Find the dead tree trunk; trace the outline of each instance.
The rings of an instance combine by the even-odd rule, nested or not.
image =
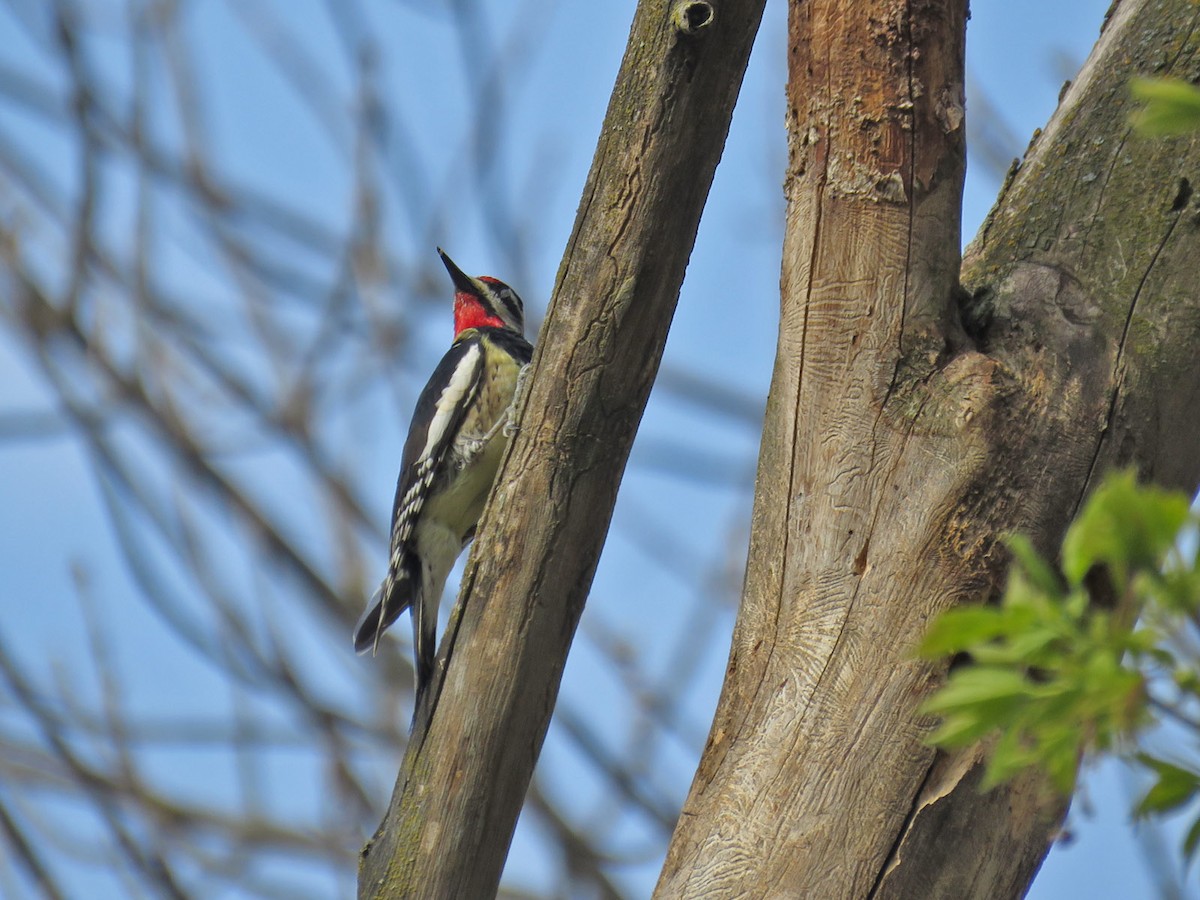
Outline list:
[[[1132,463],[1149,479],[1194,491],[1200,471],[1200,293],[1195,276],[1200,216],[1190,187],[1200,175],[1200,141],[1153,142],[1130,135],[1127,81],[1134,74],[1200,76],[1200,12],[1190,0],[1123,0],[1047,129],[1031,148],[969,254],[962,278],[974,297],[956,291],[962,147],[962,45],[966,0],[806,0],[791,5],[790,31],[788,210],[779,347],[760,458],[749,567],[720,707],[658,887],[659,897],[1002,897],[1022,895],[1045,853],[1063,804],[1043,802],[1031,783],[979,794],[976,756],[939,757],[921,743],[929,725],[913,712],[940,674],[911,655],[930,618],[956,602],[987,599],[1004,573],[1000,535],[1020,529],[1050,550],[1100,473]]]

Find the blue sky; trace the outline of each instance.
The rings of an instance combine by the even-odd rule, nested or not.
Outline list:
[[[354,223],[356,138],[341,109],[362,102],[357,75],[366,64],[381,102],[402,112],[388,120],[387,154],[368,174],[394,199],[380,211],[383,240],[402,274],[437,266],[432,247],[441,243],[467,271],[494,274],[515,285],[537,316],[549,296],[627,35],[632,6],[490,2],[474,8],[464,28],[442,6],[374,0],[360,21],[335,23],[325,2],[209,2],[184,4],[190,62],[204,91],[201,140],[224,177],[286,201],[340,235]],[[654,747],[655,789],[677,804],[686,791],[723,673],[733,609],[714,610],[715,626],[697,645],[688,644],[697,580],[678,577],[681,566],[737,582],[744,549],[757,436],[744,422],[697,414],[679,395],[656,389],[642,426],[584,622],[563,680],[562,705],[580,711],[615,751],[638,737],[638,724],[624,709],[627,688],[602,654],[600,635],[616,633],[644,665],[643,677],[663,681],[680,662],[680,645],[694,666],[682,699],[688,726]],[[114,540],[93,464],[69,430],[47,438],[0,442],[0,528],[6,614],[0,637],[37,673],[61,671],[83,698],[98,698],[92,674],[75,666],[85,641],[71,565],[78,566],[116,632],[114,658],[132,707],[148,714],[228,709],[227,692],[211,669],[190,659],[158,617],[133,598],[139,591]],[[702,369],[754,402],[765,398],[774,348],[782,219],[784,3],[770,1],[685,282],[664,360],[664,373]],[[1014,156],[1053,110],[1062,81],[1083,59],[1097,35],[1108,0],[977,0],[969,29],[969,117],[988,100],[998,119],[988,129],[1015,139]],[[362,304],[401,304],[418,315],[402,356],[387,373],[395,392],[373,389],[328,412],[322,424],[332,455],[353,469],[378,529],[385,525],[409,403],[449,338],[449,313],[423,296],[397,295],[394,278],[363,289]],[[1105,766],[1087,780],[1088,815],[1072,814],[1073,843],[1053,849],[1030,897],[1149,897],[1153,888],[1126,822],[1130,788],[1117,768]],[[158,272],[205,322],[227,322],[231,281],[188,217],[163,199],[155,241]],[[329,553],[311,512],[321,502],[307,493],[287,453],[264,452],[226,460],[268,503],[290,511],[295,540],[319,558]],[[333,704],[354,704],[368,662],[348,660],[348,638],[307,627],[292,634],[316,687]],[[608,788],[557,723],[549,734],[540,771],[547,790],[585,810],[603,809]],[[15,135],[72,198],[78,191],[77,157],[71,141],[27,112],[0,101],[0,135]],[[40,7],[15,1],[0,10],[0,44],[10,49],[8,62],[62,92],[62,76],[39,33]],[[0,415],[54,409],[54,397],[30,359],[7,332],[0,334]],[[130,67],[120,39],[123,2],[81,3],[96,31],[89,60],[121,97],[130,96]],[[116,246],[127,248],[137,214],[135,172],[109,171],[102,218]],[[168,780],[182,767],[205,773],[199,792],[237,793],[232,765],[197,750],[177,749],[151,758]],[[545,853],[536,824],[521,822],[506,877],[513,884],[548,889]],[[720,478],[680,479],[660,464],[678,433],[711,447]],[[963,232],[968,241],[995,198],[1000,173],[976,156],[968,165]],[[305,808],[319,801],[289,787],[307,771],[299,755],[279,754],[261,775],[275,802]],[[266,59],[278,26],[286,28],[289,52],[315,60],[324,76],[295,90]],[[233,584],[249,584],[259,575],[236,535],[209,521]],[[652,855],[624,869],[619,880],[635,897],[648,892],[661,861]],[[338,28],[378,37],[379,57],[354,60],[332,35]],[[256,378],[263,366],[251,343],[232,333],[220,350]],[[46,225],[39,261],[52,285],[65,240]],[[267,250],[317,280],[330,274],[282,241]],[[183,123],[166,113],[151,119],[151,131],[168,147],[182,144]],[[613,831],[625,848],[651,841],[645,823],[630,818]],[[380,541],[360,534],[366,569],[380,573],[384,551]],[[147,448],[143,459],[166,491],[176,474]],[[167,83],[153,80],[146,101],[169,106]],[[286,622],[289,600],[285,584],[277,591],[275,612]],[[474,156],[487,157],[478,179],[463,179]],[[113,440],[138,444],[137,432],[116,427]],[[0,214],[10,217],[19,202],[0,193]],[[202,601],[179,583],[180,594],[204,617]],[[331,895],[350,896],[352,885],[330,881]],[[286,713],[263,707],[256,714],[286,723]],[[237,433],[237,423],[217,420],[211,429]],[[163,578],[179,579],[162,553]],[[297,334],[310,325],[297,313]]]

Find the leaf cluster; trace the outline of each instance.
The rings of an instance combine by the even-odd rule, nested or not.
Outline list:
[[[919,651],[928,658],[957,657],[945,684],[921,709],[941,719],[929,741],[949,750],[987,739],[991,744],[984,785],[990,788],[1033,766],[1043,771],[1058,791],[1073,792],[1081,762],[1086,756],[1115,752],[1153,776],[1152,786],[1136,807],[1138,815],[1159,814],[1180,808],[1200,794],[1200,751],[1188,759],[1168,760],[1141,748],[1148,734],[1166,721],[1188,730],[1191,747],[1200,749],[1200,589],[1195,518],[1186,495],[1138,485],[1132,473],[1114,473],[1095,491],[1068,530],[1056,565],[1042,557],[1023,535],[1006,540],[1014,559],[1004,594],[997,605],[962,607],[945,613],[934,622]],[[1200,817],[1185,839],[1185,855],[1190,858],[1200,844]]]

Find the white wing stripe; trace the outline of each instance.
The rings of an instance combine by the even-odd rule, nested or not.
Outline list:
[[[477,388],[477,373],[482,351],[478,345],[472,344],[466,350],[434,405],[434,412],[426,433],[425,443],[416,461],[412,484],[401,499],[392,533],[393,567],[398,566],[403,546],[410,536],[429,489],[437,475],[437,467],[444,455],[443,439],[448,437],[446,431],[464,404],[470,403]]]
[[[418,466],[423,468],[431,462],[430,455],[440,442],[458,407],[463,401],[473,382],[481,351],[478,345],[472,343],[456,367],[452,376],[435,405],[435,411],[427,433],[425,445],[418,459]]]

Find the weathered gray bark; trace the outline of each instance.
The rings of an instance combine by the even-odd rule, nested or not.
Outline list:
[[[1200,175],[1200,141],[1150,142],[1129,134],[1127,80],[1133,74],[1200,76],[1200,10],[1189,0],[1123,0],[1080,76],[1024,162],[968,256],[962,278],[976,298],[956,303],[964,0],[808,0],[792,3],[789,95],[791,146],[780,340],[761,452],[749,565],[720,708],[659,883],[659,897],[1019,897],[1039,865],[1063,808],[1028,782],[980,795],[977,753],[937,756],[921,742],[930,725],[913,712],[941,674],[911,655],[931,616],[960,601],[984,599],[997,588],[1006,562],[998,536],[1019,529],[1050,550],[1098,476],[1114,465],[1135,464],[1146,477],[1194,491],[1200,471],[1200,290],[1196,269],[1200,215],[1190,187]]]
[[[556,697],[563,663],[591,582],[629,449],[647,398],[761,13],[764,0],[643,0],[638,9],[597,152],[533,362],[527,401],[464,580],[462,596],[442,648],[451,658],[430,719],[417,724],[384,822],[363,853],[358,891],[361,897],[484,897],[494,895],[510,840]]]

